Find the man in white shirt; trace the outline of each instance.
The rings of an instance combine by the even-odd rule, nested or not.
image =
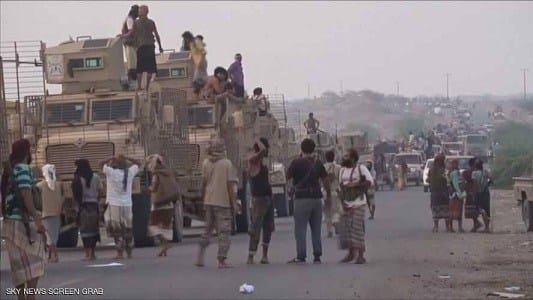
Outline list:
[[[132,252],[131,244],[133,239],[132,230],[132,188],[134,178],[139,171],[140,161],[121,155],[118,156],[111,158],[101,163],[102,169],[106,177],[107,186],[106,199],[106,203],[107,207],[104,214],[104,217],[108,234],[114,238],[117,251],[116,259],[122,259],[125,248],[128,258],[131,258]]]
[[[137,61],[136,47],[135,36],[129,36],[131,37],[124,38],[123,41],[124,46],[128,72],[128,78],[133,81],[137,79],[136,69]],[[133,26],[135,22],[139,15],[139,5],[133,5],[130,10],[126,19],[123,24],[122,29],[122,35],[126,34],[133,30]]]

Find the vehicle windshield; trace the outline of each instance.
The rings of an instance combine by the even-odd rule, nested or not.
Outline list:
[[[395,164],[399,164],[400,161],[403,160],[408,164],[421,164],[421,157],[418,155],[412,154],[414,155],[400,155],[395,157]]]
[[[469,164],[470,157],[464,157],[456,159],[458,160],[459,169],[462,170],[468,169],[470,167]],[[447,158],[446,161],[447,166],[449,167],[450,162],[455,158]]]
[[[445,147],[450,150],[462,150],[463,145],[459,143],[454,143],[452,144],[445,144]]]
[[[202,106],[200,107],[190,107],[188,111],[189,117],[189,126],[197,126],[214,125],[214,108],[211,106]]]
[[[467,143],[474,143],[479,144],[486,143],[487,141],[487,136],[480,135],[477,135],[473,136],[467,136],[466,139]]]
[[[426,164],[426,168],[432,168],[434,164],[434,160],[428,160]]]

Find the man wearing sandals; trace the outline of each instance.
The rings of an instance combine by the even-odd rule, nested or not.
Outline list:
[[[306,244],[307,224],[309,224],[311,229],[314,260],[315,265],[321,263],[322,248],[321,239],[322,211],[322,195],[320,182],[321,180],[327,195],[325,203],[327,209],[331,204],[331,193],[328,175],[324,166],[314,154],[316,144],[310,139],[304,139],[301,144],[302,156],[294,160],[288,168],[287,179],[293,181],[295,193],[294,208],[295,234],[297,253],[297,257],[287,263],[298,264],[305,263],[306,259]]]
[[[209,143],[207,151],[208,157],[204,160],[202,170],[202,175],[204,179],[203,189],[206,227],[200,241],[200,247],[196,266],[200,267],[204,267],[204,258],[206,249],[210,242],[209,240],[214,228],[216,228],[219,246],[218,251],[218,268],[230,268],[226,261],[230,246],[230,236],[233,216],[233,212],[239,213],[240,209],[236,200],[236,192],[234,188],[236,180],[232,163],[227,158],[224,140],[214,137]]]
[[[250,238],[248,259],[247,264],[254,264],[254,256],[257,251],[262,230],[262,244],[263,256],[261,260],[261,264],[268,264],[268,251],[272,233],[275,227],[274,218],[274,208],[272,198],[272,191],[269,179],[269,172],[268,167],[264,164],[263,159],[268,156],[269,143],[265,138],[261,138],[253,144],[253,149],[248,158],[248,175],[250,179],[250,184],[252,196],[252,205],[251,224],[249,232]]]

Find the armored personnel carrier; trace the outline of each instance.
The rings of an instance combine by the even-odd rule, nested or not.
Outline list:
[[[249,219],[247,200],[250,199],[246,173],[246,157],[256,139],[263,137],[269,140],[270,148],[267,164],[271,172],[271,179],[273,183],[280,182],[284,185],[286,179],[278,180],[280,169],[278,164],[282,161],[283,146],[280,138],[279,125],[273,114],[269,113],[265,115],[259,114],[256,105],[250,99],[221,95],[207,99],[200,97],[194,97],[192,80],[195,66],[188,52],[172,52],[162,54],[157,56],[158,71],[154,81],[154,87],[167,88],[178,88],[183,94],[185,107],[178,108],[185,111],[178,117],[180,125],[178,129],[182,140],[173,140],[164,136],[157,138],[162,146],[157,147],[159,153],[165,156],[176,173],[182,194],[184,215],[186,220],[203,218],[201,165],[206,156],[206,150],[211,137],[216,136],[225,140],[228,157],[233,163],[239,183],[239,198],[243,204],[243,214],[238,216],[236,222],[236,231],[246,233]],[[176,112],[168,112],[169,116]]]

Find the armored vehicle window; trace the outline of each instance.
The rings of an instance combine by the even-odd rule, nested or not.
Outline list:
[[[47,123],[51,124],[58,123],[79,123],[84,121],[85,103],[63,103],[59,104],[48,104],[46,108],[47,119]]]
[[[168,59],[171,60],[181,60],[188,59],[190,54],[188,53],[190,52],[177,52],[175,53],[170,53]]]
[[[185,68],[181,67],[183,68],[172,68],[170,71],[170,76],[173,77],[177,77],[181,78],[182,77],[186,77],[186,72]]]
[[[170,75],[170,70],[168,69],[157,69],[156,77],[169,77]]]
[[[395,157],[395,163],[398,164],[402,158],[406,163],[407,164],[422,164],[421,157],[418,155],[412,154],[414,155],[399,155]]]
[[[107,45],[109,41],[109,39],[91,39],[84,41],[83,48],[84,49],[88,49],[103,48],[107,47]]]
[[[80,68],[84,68],[84,59],[82,58],[78,59],[70,59],[68,65],[69,63],[69,67],[73,69],[77,68],[82,69]]]
[[[467,136],[466,141],[469,143],[485,143],[487,141],[487,137],[485,136],[475,136],[471,135],[473,136]]]
[[[119,119],[132,119],[132,99],[120,99],[118,100],[96,101],[92,101],[92,121],[107,121]]]
[[[205,106],[201,107],[191,107],[188,109],[189,121],[189,125],[193,126],[212,125],[214,124],[214,108],[210,106]]]
[[[103,63],[103,61],[101,57],[93,57],[91,58],[86,58],[85,61],[85,68],[97,68],[102,67]]]

